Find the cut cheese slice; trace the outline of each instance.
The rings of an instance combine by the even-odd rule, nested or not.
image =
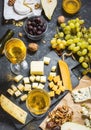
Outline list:
[[[72,91],[72,86],[70,74],[69,68],[66,62],[61,60],[58,61],[59,65],[59,67],[61,74],[63,83],[63,87],[64,86],[66,90],[68,90]]]
[[[2,109],[12,116],[13,117],[23,124],[25,124],[27,116],[27,112],[25,111],[21,108],[15,104],[2,94],[0,99],[1,101],[1,105]]]
[[[23,3],[24,0],[16,0],[14,5],[14,9],[18,14],[23,15],[28,14],[30,12],[30,8],[25,6]]]

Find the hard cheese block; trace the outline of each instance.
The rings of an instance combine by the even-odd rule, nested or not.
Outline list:
[[[1,106],[6,112],[16,119],[23,124],[25,124],[27,116],[27,112],[25,111],[15,104],[2,94],[0,98]]]
[[[30,74],[33,75],[44,75],[44,62],[42,61],[32,61],[30,64]]]

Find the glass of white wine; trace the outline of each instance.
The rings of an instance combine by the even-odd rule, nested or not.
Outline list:
[[[43,89],[36,89],[38,88],[31,90],[29,94],[28,95],[27,99],[26,100],[26,106],[30,112],[32,116],[38,119],[42,117],[47,113],[49,108],[50,108],[51,102],[51,100],[47,91]]]
[[[26,52],[27,50],[25,45],[23,41],[17,38],[12,38],[5,43],[4,51],[5,55],[7,58],[11,63],[11,71],[15,74],[20,74],[24,70],[28,68],[28,65],[26,61],[25,60],[26,56]]]

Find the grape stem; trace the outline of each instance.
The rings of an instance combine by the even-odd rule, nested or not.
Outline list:
[[[72,52],[70,53],[66,53],[66,52],[62,55],[62,59],[64,62],[65,58],[65,55],[67,57],[72,56],[73,59],[76,60]]]

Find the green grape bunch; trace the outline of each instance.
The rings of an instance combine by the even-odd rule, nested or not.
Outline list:
[[[75,57],[80,63],[84,69],[84,70],[83,74],[87,74],[89,71],[91,74],[91,68],[90,70],[91,64],[91,27],[87,28],[86,28],[84,24],[86,22],[82,19],[77,18],[73,19],[66,21],[68,22],[60,23],[61,32],[60,29],[57,29],[57,32],[51,40],[50,43],[53,49],[56,49],[58,51],[63,51],[65,49],[72,53],[72,54],[77,57]]]

